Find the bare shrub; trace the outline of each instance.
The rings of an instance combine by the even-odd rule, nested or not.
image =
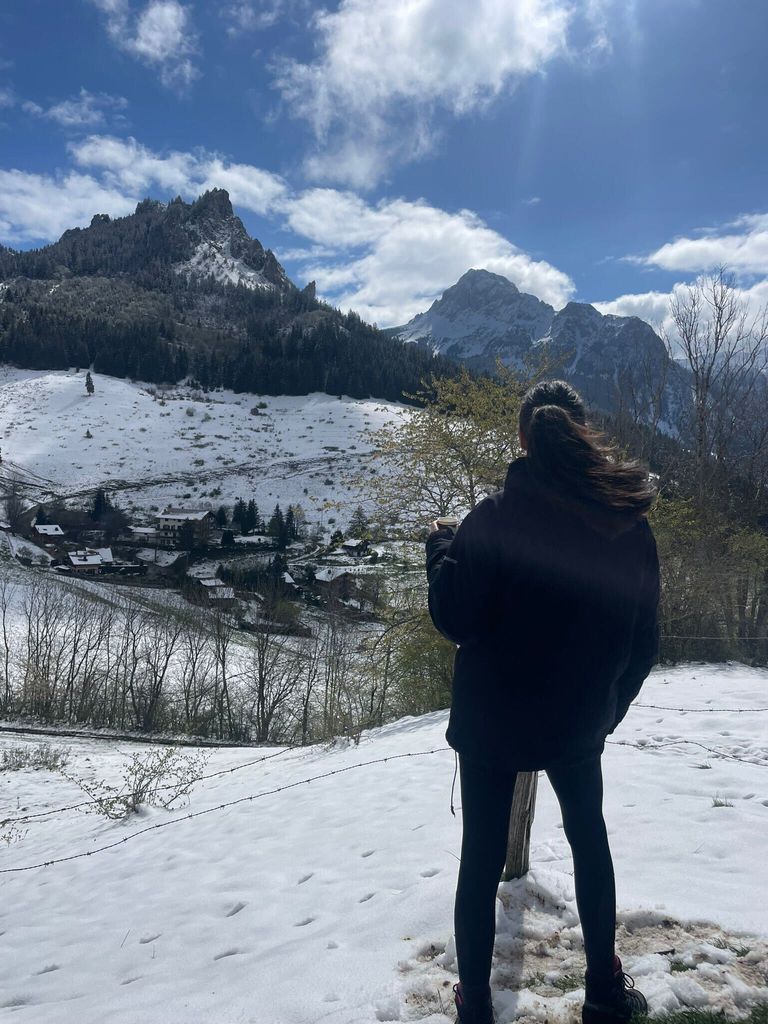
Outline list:
[[[200,778],[207,762],[207,756],[203,754],[185,755],[173,748],[152,751],[145,755],[134,754],[126,767],[122,787],[118,789],[102,781],[92,781],[65,774],[68,779],[76,784],[93,800],[83,808],[86,813],[99,813],[113,820],[121,820],[137,812],[145,805],[163,808],[169,810],[177,809],[174,804],[188,795],[192,787]]]
[[[41,743],[34,746],[16,746],[5,748],[0,752],[0,771],[17,771],[29,768],[36,770],[45,769],[52,771],[59,771],[65,767],[69,758],[69,754],[64,748],[58,748],[46,743]]]

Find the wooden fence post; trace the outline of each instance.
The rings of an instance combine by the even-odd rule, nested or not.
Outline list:
[[[503,881],[519,878],[528,873],[529,865],[531,828],[534,817],[538,772],[518,772],[513,797],[509,826],[506,861],[502,877]]]

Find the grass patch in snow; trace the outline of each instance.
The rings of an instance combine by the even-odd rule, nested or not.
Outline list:
[[[652,1021],[656,1024],[721,1024],[728,1019],[723,1012],[717,1012],[692,1008],[652,1017],[645,1017],[641,1016],[632,1019],[638,1024],[648,1024]],[[752,1008],[748,1015],[738,1018],[740,1024],[768,1024],[768,1002],[756,1005]]]
[[[36,770],[43,769],[57,771],[64,767],[67,763],[69,755],[65,750],[45,743],[41,743],[34,746],[15,746],[3,749],[0,753],[0,771],[17,771],[29,768]]]

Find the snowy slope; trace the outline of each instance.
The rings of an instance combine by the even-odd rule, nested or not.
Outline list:
[[[440,712],[365,733],[359,746],[294,750],[197,784],[188,807],[172,813],[150,808],[128,822],[112,822],[73,810],[22,824],[28,835],[4,849],[0,863],[0,1003],[12,1020],[37,1024],[257,1022],[261,1024],[372,1024],[377,1021],[453,1022],[449,986],[456,980],[451,919],[461,828],[448,809],[454,758],[443,740],[447,714]],[[606,817],[616,865],[619,909],[618,951],[654,1011],[705,1005],[737,1015],[768,995],[765,837],[768,820],[767,713],[748,710],[768,707],[768,672],[740,667],[695,665],[652,674],[639,703],[696,709],[686,712],[635,706],[608,745],[604,759]],[[542,776],[532,842],[532,868],[527,879],[500,887],[494,986],[499,1024],[518,1018],[555,1024],[577,1019],[583,961],[574,904],[572,869],[553,794]],[[83,796],[73,784],[48,771],[0,772],[0,819],[73,804]],[[69,774],[117,779],[130,745],[61,740],[70,753]],[[206,773],[242,766],[268,751],[242,749],[211,752]],[[83,852],[94,855],[17,874],[6,870]],[[98,854],[98,848],[165,821],[172,822]],[[19,744],[19,738],[0,735],[0,749]]]
[[[368,473],[369,447],[361,433],[405,413],[405,407],[376,400],[355,400],[316,393],[305,396],[264,397],[228,392],[204,393],[178,387],[164,392],[115,378],[94,374],[95,393],[89,398],[84,387],[85,371],[24,371],[2,366],[0,370],[0,444],[6,473],[10,462],[40,479],[35,497],[49,497],[52,492],[71,498],[103,485],[125,509],[146,510],[168,504],[213,507],[254,496],[262,514],[271,512],[275,505],[301,504],[312,521],[337,516],[343,527],[349,515],[323,509],[327,500],[343,503],[350,513],[361,497],[344,483],[343,474],[361,468]],[[250,412],[261,400],[267,404],[256,416]]]

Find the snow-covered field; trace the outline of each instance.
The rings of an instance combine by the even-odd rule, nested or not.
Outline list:
[[[126,510],[148,510],[171,504],[199,507],[231,505],[237,497],[254,498],[262,514],[268,517],[275,505],[301,504],[310,520],[337,518],[343,528],[360,496],[345,484],[345,475],[352,471],[368,472],[370,446],[362,434],[402,414],[406,407],[376,400],[357,400],[314,393],[307,396],[263,397],[223,391],[205,395],[181,388],[157,389],[94,373],[95,394],[87,396],[84,371],[26,371],[0,365],[0,444],[6,472],[9,463],[21,468],[37,486],[34,497],[49,498],[52,492],[69,498],[103,485]],[[344,510],[328,510],[327,501],[341,502]],[[251,412],[261,401],[266,405],[253,416]]]
[[[262,1024],[370,1024],[377,1021],[453,1022],[450,985],[456,980],[452,941],[452,904],[462,829],[448,808],[454,759],[443,738],[447,714],[440,712],[365,733],[359,745],[287,750],[257,764],[245,764],[273,751],[219,750],[210,753],[206,773],[237,769],[196,784],[188,806],[175,811],[148,809],[122,823],[72,810],[15,823],[27,836],[3,848],[0,864],[0,1005],[5,1019],[40,1024],[256,1022]],[[621,728],[610,738],[604,759],[606,817],[616,865],[619,910],[618,951],[655,1012],[687,1006],[709,1006],[737,1017],[756,1001],[768,1001],[768,856],[768,711],[768,671],[731,666],[692,665],[654,672]],[[532,867],[527,879],[500,886],[494,985],[498,1021],[577,1021],[583,960],[574,902],[571,862],[552,791],[542,775],[532,841]],[[0,773],[0,820],[59,808],[83,799],[79,788],[56,773],[27,770]],[[68,773],[118,781],[130,744],[61,739],[70,756]],[[25,871],[10,870],[79,854],[91,855]],[[0,750],[29,742],[0,735]]]

